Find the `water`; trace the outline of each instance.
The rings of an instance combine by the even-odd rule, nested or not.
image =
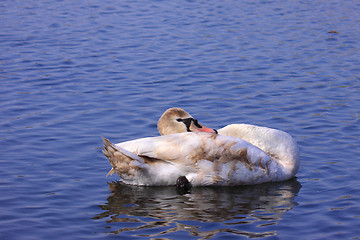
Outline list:
[[[360,209],[359,202],[360,110],[359,3],[355,1],[120,1],[15,1],[0,3],[0,163],[0,239],[211,239],[232,239],[253,238],[278,239],[360,239]],[[214,188],[194,188],[190,194],[178,195],[173,187],[134,187],[119,185],[117,176],[105,178],[111,166],[101,152],[101,135],[115,142],[157,135],[156,123],[163,111],[172,106],[184,108],[206,126],[217,128],[233,123],[247,123],[276,128],[289,132],[298,142],[301,152],[301,166],[296,179],[281,183],[273,183],[242,187]]]

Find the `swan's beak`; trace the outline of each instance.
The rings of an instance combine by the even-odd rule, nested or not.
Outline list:
[[[202,127],[197,127],[196,125],[192,124],[191,123],[190,130],[192,132],[202,132],[213,133],[217,134],[218,133],[217,130],[210,128],[204,126],[199,124]]]

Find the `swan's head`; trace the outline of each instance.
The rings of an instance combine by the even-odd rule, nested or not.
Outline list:
[[[188,113],[184,110],[180,108],[171,108],[166,110],[160,118],[158,122],[158,129],[161,135],[165,135],[186,132],[201,132],[218,133],[215,129],[208,128],[202,125]]]

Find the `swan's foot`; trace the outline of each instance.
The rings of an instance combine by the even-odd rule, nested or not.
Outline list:
[[[181,176],[177,179],[176,184],[176,188],[178,193],[182,195],[188,193],[192,186],[191,184],[185,176]]]

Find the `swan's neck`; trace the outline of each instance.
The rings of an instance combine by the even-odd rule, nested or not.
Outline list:
[[[233,124],[225,127],[217,131],[219,134],[228,136],[237,137],[249,142],[264,151],[267,155],[271,157],[283,166],[283,169],[289,174],[295,174],[299,167],[299,151],[297,145],[295,141],[289,134],[279,130],[269,128],[246,124]]]

